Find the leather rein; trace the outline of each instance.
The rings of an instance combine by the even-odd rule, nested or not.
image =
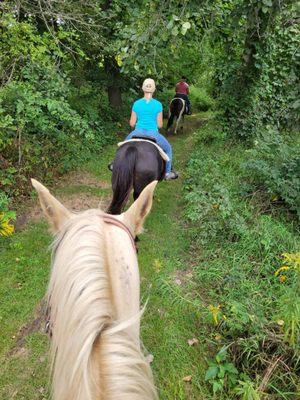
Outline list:
[[[133,247],[136,252],[136,246],[135,239],[128,227],[122,222],[111,215],[109,214],[105,214],[101,216],[103,217],[102,218],[105,223],[113,225],[118,227],[124,230],[128,235],[131,241]]]

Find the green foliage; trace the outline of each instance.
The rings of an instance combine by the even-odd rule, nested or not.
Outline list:
[[[241,400],[261,400],[261,397],[258,390],[255,387],[252,381],[246,376],[245,375],[245,380],[239,380],[237,385],[234,390],[235,394],[238,395]]]
[[[1,180],[4,190],[18,190],[27,184],[25,177],[34,174],[42,178],[49,172],[54,169],[62,171],[70,169],[87,157],[90,151],[98,152],[107,141],[100,120],[93,122],[93,128],[88,121],[69,106],[68,99],[68,82],[65,77],[56,74],[54,69],[36,66],[23,69],[23,81],[13,81],[6,85],[0,92],[0,113],[1,117],[0,134],[0,147],[7,166],[6,170],[1,172]]]
[[[228,356],[227,352],[226,347],[222,347],[220,351],[216,355],[213,360],[208,362],[209,366],[206,372],[205,376],[205,380],[210,382],[212,386],[213,392],[215,394],[224,390],[230,390],[235,387],[237,381],[238,371],[232,363],[228,361]]]
[[[240,1],[236,2],[230,1],[219,8],[214,28],[214,37],[218,42],[220,47],[216,53],[215,64],[217,89],[220,94],[219,104],[224,111],[223,122],[231,133],[237,136],[247,138],[255,136],[259,130],[267,124],[280,129],[288,128],[293,130],[299,121],[299,105],[297,89],[297,82],[299,55],[299,29],[296,17],[296,4],[289,1],[283,3],[276,0]]]
[[[253,155],[241,144],[228,140],[228,133],[224,134],[213,120],[196,133],[193,152],[188,167],[188,176],[185,187],[186,217],[191,223],[189,234],[193,254],[199,254],[199,258],[194,261],[194,281],[193,292],[201,294],[205,287],[205,293],[202,304],[218,304],[218,307],[207,307],[216,314],[212,324],[201,308],[202,326],[206,326],[209,343],[214,343],[217,353],[221,347],[226,346],[228,353],[228,362],[232,362],[238,370],[240,374],[236,382],[231,388],[221,386],[221,382],[215,383],[215,390],[222,390],[232,398],[236,395],[246,399],[256,399],[259,393],[257,388],[262,380],[269,365],[279,359],[284,361],[288,369],[279,362],[269,379],[267,385],[270,398],[276,398],[276,393],[283,393],[281,398],[292,399],[297,389],[297,378],[299,346],[299,326],[300,322],[299,307],[299,267],[292,257],[282,260],[282,254],[286,252],[295,252],[299,243],[299,236],[295,230],[295,220],[290,221],[277,212],[276,203],[265,208],[263,203],[266,199],[249,193],[253,174],[245,164]],[[276,272],[283,264],[288,266],[282,273]]]
[[[29,190],[28,177],[33,176],[44,180],[51,177],[54,172],[62,172],[75,167],[81,162],[89,158],[93,152],[98,152],[109,140],[110,132],[104,132],[103,121],[99,114],[100,109],[99,105],[87,106],[77,110],[71,103],[71,98],[75,91],[67,72],[69,65],[69,55],[63,53],[56,39],[49,33],[40,34],[31,22],[19,22],[10,13],[2,16],[4,33],[0,45],[1,52],[0,77],[5,84],[0,88],[0,148],[1,154],[0,163],[1,167],[0,178],[1,189],[14,196],[25,193]],[[59,39],[64,39],[65,43],[73,37],[73,33],[64,32],[60,29],[57,34]],[[59,68],[56,63],[58,59],[63,63],[65,70]]]
[[[260,135],[258,139],[254,142],[254,148],[248,152],[249,158],[244,164],[245,171],[253,185],[257,187],[260,184],[264,185],[271,198],[277,201],[281,197],[291,209],[296,211],[300,216],[300,143],[298,133],[294,135],[290,134],[281,134],[276,131],[269,130]]]
[[[214,109],[215,103],[213,99],[208,93],[206,87],[207,86],[203,87],[191,86],[190,91],[190,99],[192,104],[193,110],[198,111],[206,111]]]

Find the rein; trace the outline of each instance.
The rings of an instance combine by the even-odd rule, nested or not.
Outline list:
[[[102,218],[105,223],[113,225],[118,227],[124,230],[128,235],[131,241],[133,247],[136,252],[136,246],[134,237],[128,227],[122,222],[111,215],[109,214],[104,214],[102,217]]]

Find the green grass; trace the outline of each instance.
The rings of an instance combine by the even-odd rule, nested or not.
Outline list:
[[[266,194],[252,192],[241,165],[248,157],[247,147],[229,140],[215,123],[211,122],[195,134],[195,146],[189,164],[185,190],[186,206],[185,216],[191,221],[190,242],[195,255],[193,290],[200,293],[205,286],[205,295],[200,297],[200,305],[205,309],[208,305],[221,306],[217,316],[218,323],[214,324],[211,316],[203,314],[201,318],[206,335],[214,354],[224,346],[229,346],[228,356],[238,369],[242,381],[250,382],[257,391],[269,366],[280,357],[286,365],[279,363],[267,382],[268,400],[279,399],[295,399],[299,381],[297,377],[299,354],[300,312],[296,305],[299,301],[299,273],[289,264],[291,268],[285,272],[286,281],[281,283],[278,276],[274,275],[275,271],[285,263],[281,253],[294,253],[299,251],[299,227],[295,218],[288,214],[286,209],[276,207],[272,205]],[[234,396],[232,387],[225,383],[220,398],[230,399]]]
[[[42,332],[29,332],[28,337],[22,333],[22,327],[29,328],[35,317],[35,311],[44,295],[49,272],[50,257],[47,249],[50,242],[50,236],[47,231],[45,222],[31,225],[24,231],[7,240],[0,250],[0,322],[1,326],[0,333],[0,360],[1,364],[0,383],[0,399],[7,399],[15,398],[20,399],[40,399],[41,392],[36,391],[36,381],[40,387],[46,387],[48,381],[47,362],[38,362],[38,356],[46,353],[48,346],[48,340]],[[34,340],[31,339],[34,334]]]
[[[185,167],[192,144],[192,137],[187,135],[171,139],[174,147],[176,168],[180,171],[181,177],[177,181],[160,183],[156,192],[153,210],[146,223],[146,233],[141,237],[139,255],[141,274],[143,304],[149,298],[142,325],[142,338],[147,351],[154,355],[152,366],[161,399],[209,399],[206,386],[202,382],[205,369],[205,347],[200,344],[190,347],[186,340],[202,336],[195,324],[196,310],[174,304],[173,294],[164,292],[162,284],[166,281],[175,279],[177,275],[189,269],[188,246],[184,224],[181,216],[182,208],[182,195]],[[48,339],[41,329],[34,329],[27,334],[22,335],[20,331],[22,327],[30,327],[45,292],[49,273],[50,256],[47,249],[51,241],[45,222],[31,224],[8,240],[1,242],[0,261],[1,324],[0,349],[0,359],[3,365],[0,376],[0,398],[12,398],[28,400],[49,398],[48,367],[47,355],[48,347]],[[84,166],[83,170],[105,182],[109,182],[112,175],[106,166],[113,158],[116,146],[108,146],[104,152]],[[65,196],[84,193],[108,197],[110,190],[94,188],[84,184],[56,188],[54,193]],[[182,380],[186,375],[192,375],[192,381],[188,383]],[[190,130],[196,123],[197,117],[190,119]]]
[[[187,306],[175,304],[172,292],[168,293],[162,289],[162,283],[167,280],[175,281],[177,275],[184,274],[189,268],[189,261],[187,255],[188,244],[181,214],[182,206],[182,186],[184,175],[179,179],[173,182],[164,182],[159,185],[155,195],[154,207],[146,224],[147,231],[141,238],[139,249],[139,261],[142,277],[142,290],[144,302],[149,295],[148,305],[143,318],[142,336],[145,346],[154,356],[153,368],[155,373],[155,379],[160,389],[160,398],[165,399],[208,399],[208,393],[203,382],[205,364],[204,360],[205,348],[201,345],[189,347],[187,340],[200,335],[195,324],[195,310],[187,310]],[[176,167],[181,173],[184,171],[186,159],[192,143],[191,136],[179,137],[173,143],[176,156]],[[188,375],[192,375],[192,381],[188,383],[184,382],[183,378]]]
[[[277,268],[282,265],[281,252],[295,252],[299,237],[294,219],[286,216],[280,209],[264,209],[262,197],[250,194],[239,165],[247,155],[243,145],[229,142],[216,124],[201,125],[212,117],[211,111],[188,118],[184,136],[170,137],[174,150],[174,166],[180,173],[179,180],[160,183],[157,188],[152,211],[146,222],[146,233],[140,237],[138,258],[141,273],[142,303],[148,301],[142,322],[142,339],[146,350],[154,356],[152,367],[161,399],[184,400],[234,399],[235,394],[226,387],[214,397],[209,383],[204,380],[208,360],[212,360],[223,345],[231,344],[222,365],[235,364],[239,373],[246,372],[248,377],[240,376],[244,383],[238,390],[257,391],[269,362],[282,354],[291,369],[288,373],[280,364],[268,382],[270,394],[267,400],[296,399],[296,358],[292,359],[293,347],[283,338],[283,330],[276,321],[285,320],[286,327],[292,316],[297,322],[294,285],[296,276],[293,270],[286,271],[287,281],[283,284],[273,275]],[[0,243],[0,295],[1,301],[0,360],[2,364],[0,376],[0,399],[49,399],[48,358],[48,339],[41,329],[31,329],[41,300],[45,293],[48,278],[50,258],[47,249],[51,239],[45,222],[32,223],[9,239]],[[105,152],[92,160],[81,169],[104,182],[109,182],[111,177],[106,165],[114,158],[115,146],[108,146]],[[110,190],[75,184],[57,189],[58,195],[90,194],[107,198]],[[221,304],[221,312],[217,314],[218,324],[214,324],[209,305],[217,306]],[[191,337],[200,340],[195,346],[189,346],[187,342]],[[191,374],[191,382],[185,382],[183,378]],[[257,346],[266,343],[262,351],[257,351]],[[277,345],[272,339],[274,333]],[[29,333],[24,333],[24,325]]]

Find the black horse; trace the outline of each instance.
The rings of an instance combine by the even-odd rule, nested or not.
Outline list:
[[[162,180],[164,176],[165,166],[165,162],[162,158],[156,146],[146,141],[130,141],[122,145],[117,151],[113,164],[112,180],[113,198],[108,209],[108,213],[113,214],[120,214],[127,203],[131,190],[134,190],[133,194],[134,200],[138,198],[143,189],[150,183],[155,180]]]
[[[176,116],[176,121],[174,133],[176,134],[177,132],[178,126],[181,119],[184,120],[184,116],[186,113],[186,103],[184,99],[177,97],[176,97],[171,100],[169,108],[169,117],[167,125],[167,132],[173,124],[175,118]]]

